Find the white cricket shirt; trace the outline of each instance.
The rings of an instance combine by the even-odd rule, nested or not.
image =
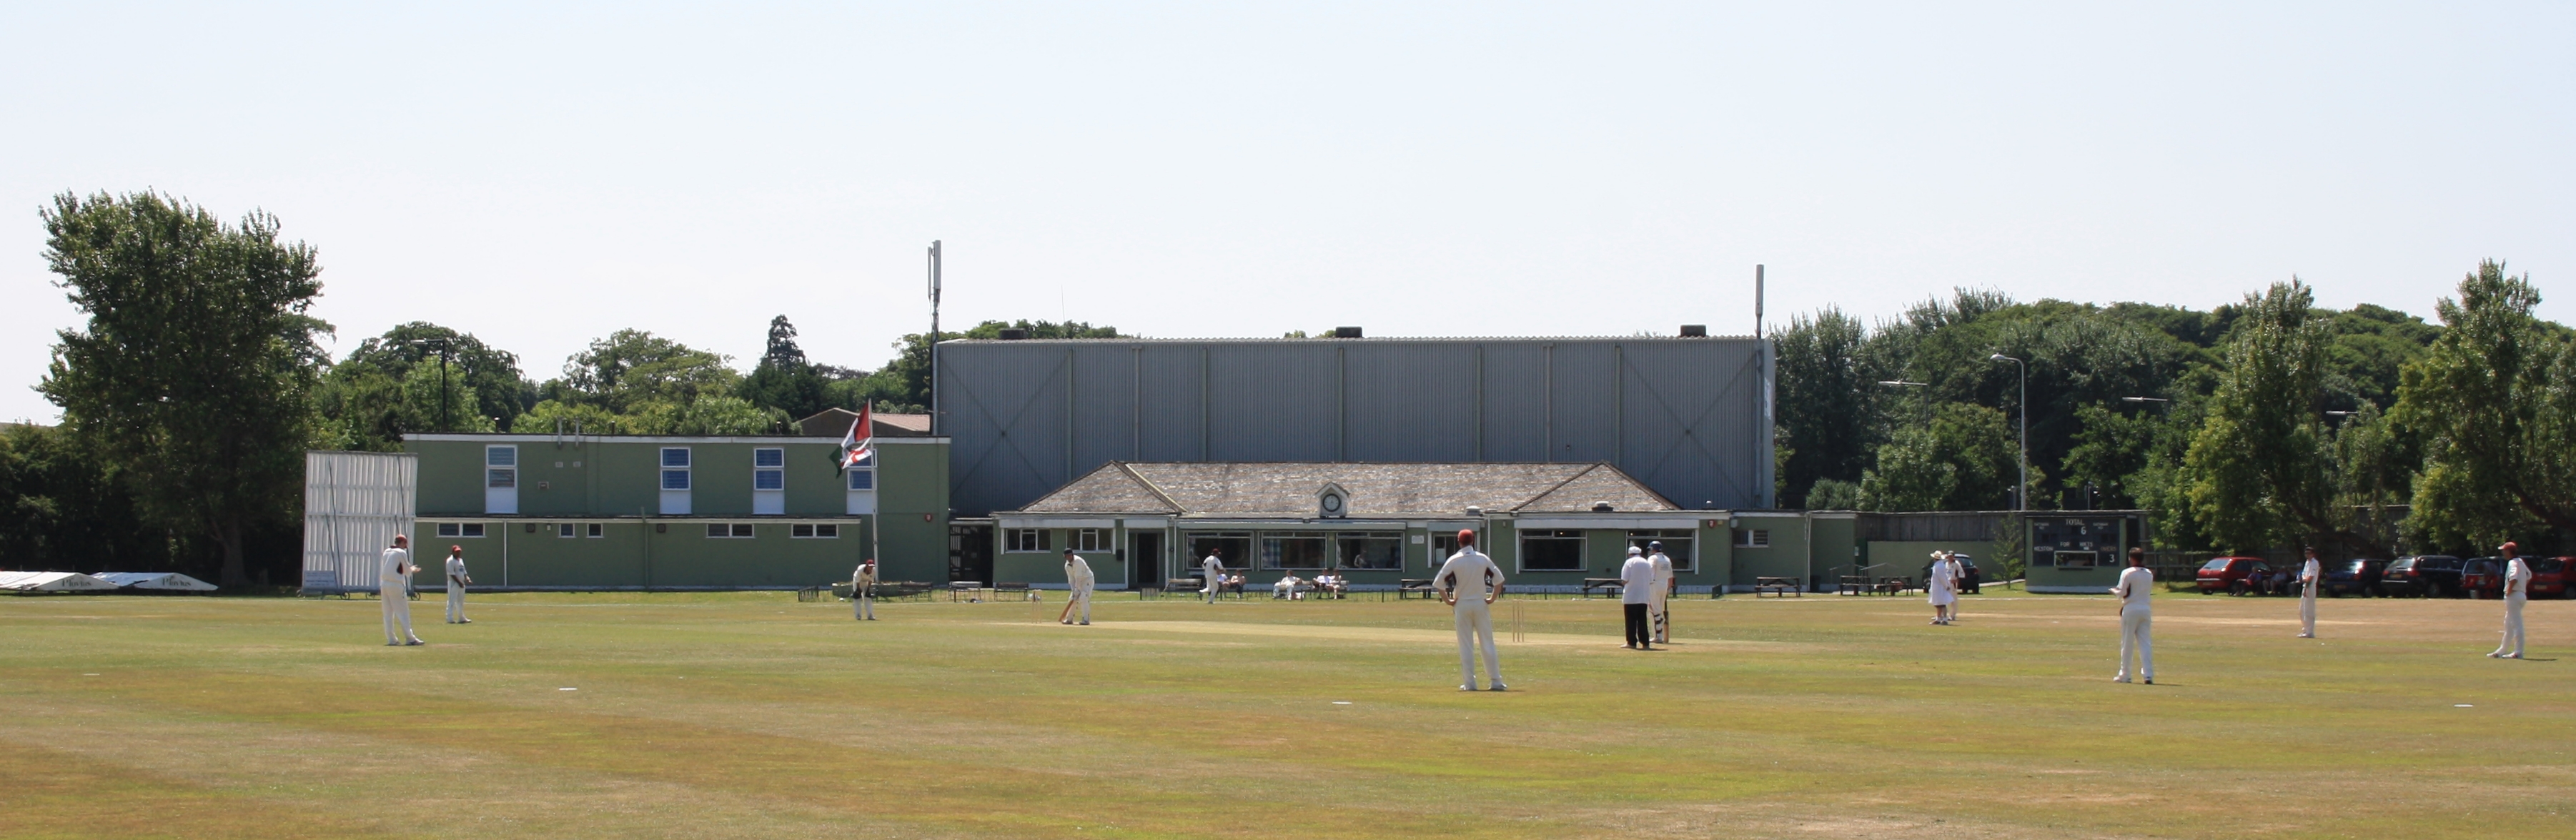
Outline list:
[[[2534,577],[2528,565],[2518,557],[2510,559],[2507,567],[2505,591],[2508,597],[2528,597],[2528,582]]]
[[[1503,575],[1489,557],[1471,548],[1463,548],[1445,561],[1433,578],[1435,588],[1451,585],[1451,579],[1454,574],[1455,597],[1461,605],[1471,604],[1482,605],[1484,598],[1503,582]]]
[[[2113,592],[2121,597],[2123,609],[2150,609],[2150,595],[2153,584],[2153,572],[2143,567],[2129,567],[2121,573]]]
[[[380,589],[389,589],[400,590],[408,587],[408,573],[404,570],[409,564],[409,556],[407,550],[400,548],[389,548],[383,553],[379,576]]]
[[[445,573],[453,580],[461,581],[468,575],[465,563],[460,556],[449,556],[445,562]]]

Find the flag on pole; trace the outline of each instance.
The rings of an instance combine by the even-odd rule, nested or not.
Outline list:
[[[840,460],[840,471],[844,473],[873,456],[873,430],[870,404],[863,404],[862,408],[840,445],[842,453]]]

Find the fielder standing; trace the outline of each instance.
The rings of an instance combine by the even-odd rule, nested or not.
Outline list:
[[[2115,682],[2131,683],[2131,664],[2134,657],[2137,667],[2136,672],[2148,686],[2153,684],[2153,671],[2151,651],[2151,619],[2150,596],[2153,585],[2153,573],[2145,567],[2146,559],[2143,547],[2131,547],[2128,556],[2129,567],[2120,574],[2117,585],[2111,590],[2120,600],[2121,643],[2120,648],[2121,664]]]
[[[878,573],[875,558],[866,558],[853,572],[851,598],[854,604],[854,620],[875,620],[872,604],[874,587],[878,581]]]
[[[1958,578],[1956,562],[1949,551],[1937,551],[1932,553],[1935,562],[1930,566],[1925,583],[1929,603],[1935,608],[1935,618],[1930,622],[1935,625],[1950,625],[1954,620],[1955,603],[1957,599],[1956,584]]]
[[[2518,544],[2508,541],[2500,547],[2500,552],[2507,562],[2502,593],[2505,610],[2502,638],[2498,647],[2488,657],[2520,659],[2524,658],[2525,635],[2523,613],[2532,572],[2518,554]]]
[[[1625,623],[1626,648],[1652,651],[1652,637],[1648,616],[1653,588],[1656,584],[1656,575],[1652,562],[1643,557],[1640,548],[1630,546],[1620,574],[1622,585],[1622,601]]]
[[[2301,587],[2300,616],[2302,629],[2296,638],[2315,638],[2316,609],[2321,570],[2315,547],[2307,547],[2304,551],[2305,559],[2298,574]]]
[[[1480,640],[1491,691],[1504,691],[1508,689],[1501,678],[1493,634],[1490,606],[1504,591],[1504,577],[1490,558],[1474,549],[1475,531],[1461,530],[1458,536],[1459,549],[1436,571],[1432,586],[1452,608],[1462,672],[1461,691],[1476,691],[1474,643]]]
[[[1214,604],[1225,582],[1226,577],[1221,559],[1221,548],[1211,547],[1209,555],[1202,560],[1203,577],[1206,583],[1207,603]]]
[[[1090,625],[1088,614],[1095,582],[1094,574],[1086,561],[1068,546],[1062,553],[1065,560],[1065,571],[1070,594],[1066,610],[1060,618],[1060,623]],[[1075,620],[1077,612],[1080,620]]]
[[[451,551],[444,564],[447,578],[446,597],[446,623],[456,624],[471,623],[464,615],[465,591],[471,580],[462,557],[461,545],[451,545]]]
[[[1668,609],[1668,601],[1675,578],[1672,562],[1659,541],[1649,541],[1647,548],[1650,562],[1654,570],[1655,582],[1651,590],[1651,599],[1649,603],[1652,633],[1655,642],[1670,644],[1670,619]]]
[[[425,643],[413,633],[408,605],[409,575],[419,569],[410,562],[406,536],[398,534],[393,538],[393,546],[383,553],[379,576],[379,591],[383,614],[383,622],[388,645],[420,645]]]

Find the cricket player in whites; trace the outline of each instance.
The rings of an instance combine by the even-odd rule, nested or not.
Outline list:
[[[408,601],[409,575],[419,569],[410,562],[406,536],[398,534],[393,537],[393,545],[383,553],[379,574],[379,591],[383,613],[383,622],[388,646],[424,644],[412,630]]]
[[[1493,691],[1507,691],[1500,674],[1493,633],[1490,606],[1504,591],[1504,577],[1492,560],[1474,548],[1475,534],[1474,530],[1461,530],[1458,535],[1459,548],[1435,573],[1432,586],[1452,608],[1462,672],[1461,691],[1476,691],[1474,644],[1481,641],[1486,673]]]
[[[1650,541],[1647,546],[1650,562],[1654,571],[1654,586],[1650,594],[1649,606],[1653,639],[1657,643],[1670,644],[1670,619],[1667,605],[1675,577],[1671,560],[1659,541]]]
[[[2153,573],[2145,567],[2146,559],[2143,547],[2131,547],[2128,556],[2129,567],[2121,573],[2111,593],[2118,597],[2121,628],[2121,667],[2114,681],[2122,683],[2131,682],[2133,656],[2137,667],[2136,674],[2148,685],[2153,685],[2153,671],[2151,651],[2151,619],[2150,596],[2153,585]]]
[[[1950,551],[1936,551],[1931,554],[1935,561],[1930,567],[1925,584],[1929,603],[1935,608],[1935,617],[1930,623],[1936,625],[1949,625],[1955,620],[1956,600],[1957,565]]]
[[[2302,629],[2296,638],[2315,638],[2317,595],[2321,577],[2321,566],[2314,547],[2304,548],[2304,559],[2298,578],[2301,586],[2300,617]]]
[[[1212,604],[1216,602],[1225,580],[1225,573],[1219,550],[1211,547],[1210,553],[1201,563],[1206,587],[1207,603]]]
[[[873,614],[873,590],[878,581],[878,572],[875,558],[865,559],[854,571],[852,582],[851,599],[854,604],[854,620],[877,620]]]
[[[471,581],[462,557],[461,545],[451,545],[451,551],[444,564],[447,579],[446,594],[447,603],[445,622],[452,624],[472,623],[463,615],[466,590]]]
[[[1069,547],[1062,551],[1065,562],[1065,571],[1070,593],[1069,600],[1060,618],[1060,623],[1086,625],[1090,624],[1088,616],[1096,577],[1087,562]]]
[[[2505,613],[2502,637],[2498,648],[2487,656],[2494,658],[2524,659],[2525,636],[2523,612],[2527,599],[2528,585],[2533,576],[2529,567],[2518,554],[2518,544],[2508,541],[2500,547],[2500,553],[2507,561],[2502,591]]]

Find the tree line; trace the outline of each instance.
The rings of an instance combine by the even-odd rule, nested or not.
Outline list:
[[[59,195],[43,212],[48,266],[88,322],[59,332],[48,372],[36,388],[63,411],[62,425],[0,427],[0,564],[21,569],[184,571],[230,586],[297,579],[303,454],[306,449],[397,451],[407,433],[581,431],[592,434],[751,435],[794,432],[794,421],[833,408],[919,413],[930,402],[929,335],[903,335],[892,359],[872,371],[811,361],[784,314],[768,324],[764,353],[743,371],[727,356],[632,328],[595,339],[542,382],[525,375],[519,356],[452,327],[413,321],[364,339],[336,360],[321,345],[336,329],[308,313],[322,289],[317,249],[280,239],[277,219],[257,212],[229,225],[198,206],[163,194]],[[1079,322],[987,321],[946,338],[998,338],[1009,327],[1043,338],[1121,338],[1116,328]]]
[[[1833,307],[1797,318],[1776,337],[1778,402],[1775,432],[1779,499],[1788,507],[1890,511],[2012,509],[2019,476],[2018,413],[2026,408],[2032,509],[2146,509],[2161,547],[2190,550],[2247,550],[2308,544],[2365,557],[2432,551],[2488,553],[2505,538],[2557,552],[2576,545],[2576,332],[2533,315],[2541,296],[2528,277],[2486,260],[2435,306],[2436,322],[2368,303],[2340,311],[2317,308],[2312,287],[2294,278],[2210,311],[2132,303],[2101,306],[2052,300],[2023,303],[1991,291],[1960,290],[1872,327]]]

